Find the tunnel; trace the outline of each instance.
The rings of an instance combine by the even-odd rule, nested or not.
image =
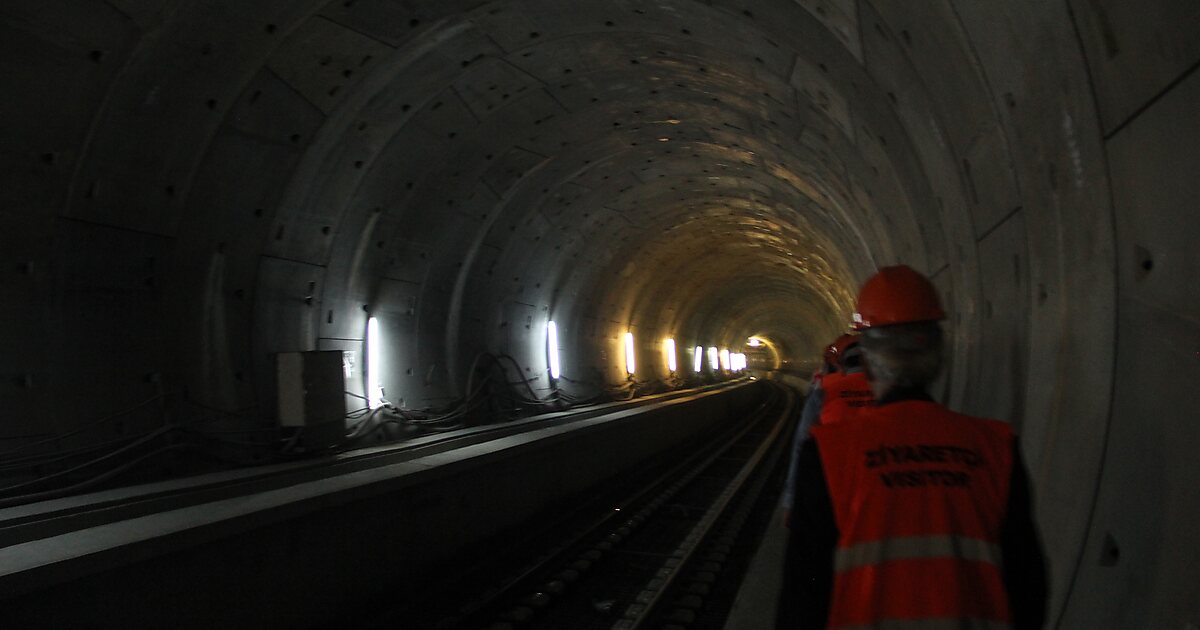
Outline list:
[[[714,377],[707,348],[748,355],[751,368],[808,374],[825,343],[847,330],[859,285],[879,267],[906,263],[933,279],[948,312],[946,366],[935,395],[954,410],[1008,421],[1020,435],[1050,569],[1050,624],[1060,628],[1200,627],[1200,557],[1197,553],[1200,348],[1199,256],[1200,12],[1187,0],[999,2],[852,0],[208,0],[13,0],[0,7],[4,69],[0,335],[0,467],[16,475],[23,464],[105,450],[168,426],[200,426],[236,440],[218,442],[229,456],[270,458],[255,439],[279,429],[281,353],[333,352],[344,379],[346,412],[385,399],[400,409],[448,408],[471,393],[480,353],[508,357],[533,398],[558,390],[582,400],[596,391],[670,389],[676,372]],[[182,448],[147,454],[140,482],[189,471]],[[554,321],[561,373],[552,375],[545,334]]]

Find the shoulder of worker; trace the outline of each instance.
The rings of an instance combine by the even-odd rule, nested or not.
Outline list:
[[[960,420],[977,423],[1003,435],[1012,437],[1015,434],[1010,423],[1005,421],[989,417],[975,416],[955,411],[939,403],[933,402],[932,404],[936,405],[940,408],[941,412],[951,419]]]
[[[933,400],[901,400],[859,408],[856,412],[841,422],[816,426],[811,431],[813,436],[849,434],[861,431],[872,432],[879,422],[908,422],[921,419],[936,421],[962,422],[976,425],[1002,437],[1010,438],[1015,435],[1010,424],[998,419],[968,415],[953,410]]]
[[[833,383],[840,379],[844,374],[840,371],[836,372],[832,372],[824,375],[820,382],[820,383],[824,384],[828,384]]]

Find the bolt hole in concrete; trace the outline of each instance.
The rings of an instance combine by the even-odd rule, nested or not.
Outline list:
[[[1118,562],[1120,557],[1120,550],[1116,542],[1111,533],[1106,533],[1105,538],[1102,545],[1100,561],[1100,566],[1109,567],[1115,566]]]
[[[1148,275],[1154,268],[1155,264],[1152,256],[1147,248],[1140,246],[1135,246],[1135,251],[1134,253],[1137,266],[1137,275],[1139,279]]]

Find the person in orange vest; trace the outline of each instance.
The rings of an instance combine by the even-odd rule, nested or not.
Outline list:
[[[835,358],[838,370],[822,383],[819,406],[820,411],[813,424],[828,424],[836,422],[864,407],[870,405],[873,400],[873,394],[862,363],[862,357],[858,335],[844,334],[835,341]]]
[[[802,411],[800,421],[792,440],[788,474],[780,501],[784,528],[790,527],[790,516],[793,505],[797,476],[797,454],[813,426],[837,422],[873,400],[869,384],[866,379],[857,335],[843,334],[825,348],[822,378],[810,391]],[[778,627],[790,627],[803,612],[789,605],[790,601],[784,600],[777,611],[776,622]],[[792,563],[793,546],[789,542],[784,553],[785,565]],[[790,588],[786,575],[782,586],[785,591]]]
[[[819,385],[826,375],[836,372],[837,368],[836,358],[837,352],[837,340],[834,340],[823,349],[822,360],[822,364],[814,374],[814,385]]]
[[[1028,479],[1016,438],[1007,423],[959,414],[933,401],[927,391],[941,368],[943,311],[934,288],[926,278],[906,265],[882,268],[861,287],[854,319],[876,403],[843,421],[814,427],[797,458],[798,477],[791,529],[787,582],[793,600],[787,604],[805,612],[787,628],[1041,628],[1045,620],[1047,591],[1045,559],[1033,519]]]
[[[857,337],[853,335],[843,334],[826,346],[823,352],[823,364],[805,400],[798,425],[792,439],[791,447],[788,452],[790,456],[789,468],[780,502],[783,512],[783,524],[787,528],[793,499],[796,479],[796,457],[801,445],[807,439],[810,428],[820,422],[824,415],[827,385],[835,388],[835,397],[840,397],[842,389],[839,383],[843,375],[842,356],[848,348],[857,343]],[[855,364],[856,371],[861,371],[861,364]]]

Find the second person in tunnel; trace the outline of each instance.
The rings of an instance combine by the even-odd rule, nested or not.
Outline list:
[[[788,474],[780,504],[783,511],[784,527],[788,527],[796,482],[796,456],[812,428],[819,424],[829,424],[837,422],[869,404],[874,399],[863,366],[858,335],[843,334],[825,347],[823,354],[823,362],[819,375],[805,400],[800,419],[792,440]]]

